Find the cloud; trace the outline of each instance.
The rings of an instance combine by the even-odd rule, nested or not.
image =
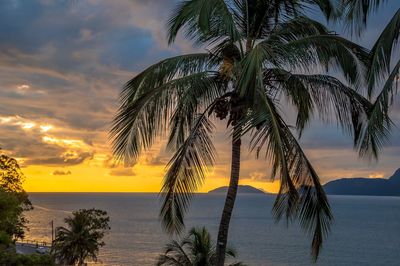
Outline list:
[[[62,153],[60,156],[56,157],[38,157],[30,159],[27,159],[24,163],[24,164],[29,165],[36,165],[57,166],[71,166],[80,164],[84,162],[85,160],[93,158],[93,154],[88,152],[86,152],[79,154],[75,152],[69,151]]]
[[[81,29],[80,32],[80,36],[79,41],[85,42],[83,41],[88,41],[92,40],[95,36],[94,36],[92,31],[89,29]]]
[[[31,165],[75,165],[83,163],[85,160],[93,158],[96,149],[90,144],[80,137],[89,138],[83,134],[64,127],[57,121],[43,121],[39,118],[27,118],[19,116],[0,116],[0,128],[3,132],[0,136],[0,145],[6,150],[10,151],[13,156],[20,158],[24,166]],[[66,134],[70,135],[67,138],[58,136]]]
[[[63,170],[56,170],[51,174],[54,175],[70,175],[72,174],[70,170],[65,171]]]
[[[269,176],[268,178],[265,172],[261,172],[255,171],[250,173],[248,178],[246,178],[252,181],[270,181],[270,180]]]
[[[118,167],[119,165],[119,163],[112,157],[114,156],[108,155],[107,154],[105,159],[103,159],[103,161],[102,166],[106,168],[113,169]]]
[[[118,169],[113,169],[109,171],[109,175],[114,176],[135,176],[136,174],[133,170],[132,168],[116,168]]]
[[[145,156],[144,159],[145,164],[154,166],[158,166],[163,165],[163,166],[167,165],[170,159],[169,156],[164,155],[160,154],[161,155],[151,156]]]

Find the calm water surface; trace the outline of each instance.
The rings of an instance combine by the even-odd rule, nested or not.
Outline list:
[[[156,194],[114,193],[31,193],[30,197],[35,209],[27,213],[30,229],[26,238],[50,242],[51,236],[50,220],[54,220],[55,226],[63,225],[63,218],[71,214],[72,210],[94,207],[108,211],[111,221],[111,230],[105,239],[106,245],[100,252],[100,261],[105,265],[152,265],[168,239],[162,231],[158,218],[159,202]],[[334,224],[316,265],[348,266],[355,265],[400,265],[400,197],[330,196],[330,200],[335,218]],[[275,197],[262,195],[239,195],[233,216],[229,238],[230,244],[239,252],[239,260],[249,265],[312,265],[310,254],[311,239],[294,224],[287,228],[285,222],[275,223],[270,211]],[[199,194],[191,206],[191,211],[186,219],[187,227],[205,225],[215,237],[225,196]]]

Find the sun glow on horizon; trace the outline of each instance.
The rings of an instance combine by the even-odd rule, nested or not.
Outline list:
[[[64,168],[47,166],[30,166],[23,168],[26,178],[24,187],[27,192],[152,192],[156,193],[160,192],[162,181],[165,171],[165,166],[155,166],[141,165],[130,168],[119,168],[120,171],[112,171],[118,168],[104,168],[92,166],[87,162],[81,165],[73,166]],[[229,178],[216,177],[211,175],[205,179],[204,185],[200,187],[198,193],[205,193],[213,189],[223,186],[229,185]],[[267,182],[243,180],[239,183],[242,185],[250,185],[256,188],[272,193],[277,193],[279,189],[279,181]],[[132,169],[133,176],[118,175],[119,173],[124,174],[123,169]]]
[[[382,173],[375,173],[368,175],[368,178],[384,178],[385,175]]]

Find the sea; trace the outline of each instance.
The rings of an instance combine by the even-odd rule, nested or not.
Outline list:
[[[237,199],[233,214],[229,235],[229,245],[238,251],[238,260],[248,265],[300,265],[343,266],[366,265],[376,266],[380,265],[391,266],[400,266],[400,197],[346,196],[329,196],[334,216],[334,223],[317,262],[313,263],[310,253],[311,237],[299,227],[297,222],[289,224],[284,221],[276,223],[271,211],[275,196],[252,194],[240,194]],[[157,258],[170,239],[163,231],[158,217],[160,200],[157,194],[137,193],[30,193],[30,197],[35,209],[25,213],[29,221],[29,230],[26,235],[28,240],[51,242],[51,220],[57,226],[62,226],[64,218],[70,215],[72,211],[84,208],[97,208],[107,211],[111,220],[111,229],[104,239],[106,244],[100,251],[97,265],[155,265]],[[224,195],[196,194],[185,220],[187,229],[205,226],[215,239],[224,201]]]

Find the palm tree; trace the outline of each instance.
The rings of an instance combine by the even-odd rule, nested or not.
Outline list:
[[[400,65],[400,59],[397,57],[397,62],[393,63],[396,55],[394,48],[399,44],[400,30],[400,5],[395,13],[378,38],[372,47],[369,55],[366,92],[368,99],[373,103],[368,114],[368,121],[361,130],[361,135],[359,139],[358,146],[361,156],[370,155],[372,150],[374,156],[377,157],[380,149],[388,142],[391,130],[395,126],[389,116],[390,107],[393,105],[398,86]],[[366,25],[368,16],[387,1],[381,0],[347,0],[343,6],[343,12],[351,29],[357,33],[360,34]]]
[[[334,9],[324,0],[308,1],[282,0],[270,1],[260,0],[254,1],[192,0],[179,3],[168,24],[168,41],[173,44],[178,33],[183,31],[186,37],[195,43],[208,49],[206,53],[185,54],[166,59],[149,67],[126,83],[120,97],[120,107],[111,132],[114,153],[117,159],[130,163],[151,146],[156,138],[168,134],[167,148],[175,153],[169,162],[161,191],[163,202],[160,213],[163,226],[168,233],[179,233],[184,226],[184,216],[194,192],[198,189],[215,160],[216,154],[212,138],[214,130],[213,120],[223,120],[232,136],[232,154],[230,182],[221,219],[217,242],[217,265],[223,265],[224,261],[230,220],[236,197],[240,173],[240,157],[242,138],[250,136],[250,146],[257,156],[265,155],[272,164],[272,178],[279,177],[281,186],[273,208],[274,214],[278,220],[284,217],[290,220],[297,217],[305,230],[312,233],[312,255],[316,259],[323,241],[327,234],[332,220],[330,207],[316,172],[307,158],[292,130],[296,130],[300,134],[313,117],[337,123],[354,137],[355,144],[359,142],[360,128],[364,126],[370,102],[356,92],[364,76],[364,66],[368,60],[368,51],[353,43],[329,31],[321,24],[302,15],[303,3],[319,5],[327,16],[332,16]],[[348,85],[331,76],[318,73],[318,66],[336,69],[343,73]],[[289,125],[283,116],[294,109],[297,118],[294,126]]]
[[[212,244],[210,233],[204,228],[192,228],[184,239],[179,242],[174,240],[167,244],[165,249],[164,254],[160,255],[157,262],[157,266],[210,266],[215,264],[213,264],[216,254],[215,245]],[[232,249],[226,249],[226,255],[232,258],[236,258],[236,252]],[[236,266],[245,265],[239,262],[237,263],[229,264],[232,266]]]
[[[56,235],[53,246],[55,257],[58,261],[60,263],[67,265],[84,265],[86,259],[89,258],[96,261],[99,250],[99,248],[106,244],[102,241],[106,231],[110,229],[109,224],[109,218],[105,211],[93,209],[86,210],[86,208],[72,213],[74,215],[64,219],[68,227],[58,227],[56,230]]]

